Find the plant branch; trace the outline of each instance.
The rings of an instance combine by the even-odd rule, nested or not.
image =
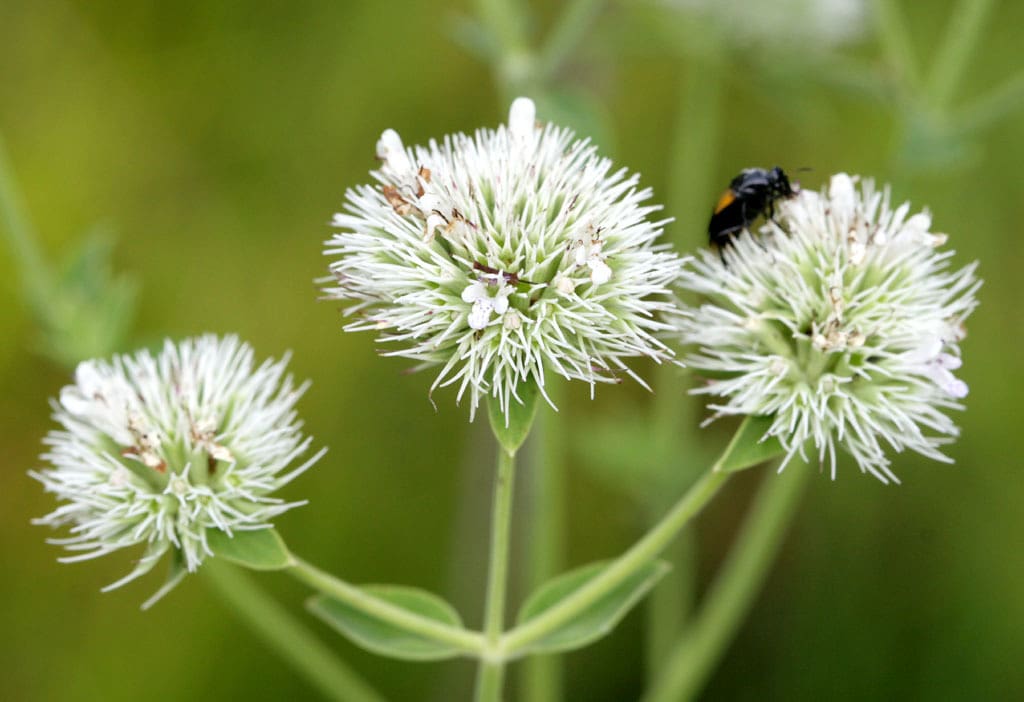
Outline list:
[[[507,589],[510,543],[512,501],[514,489],[515,454],[499,446],[493,494],[489,569],[483,631],[486,644],[491,648],[497,647],[504,628],[505,604]],[[500,701],[504,672],[504,660],[482,660],[479,667],[475,699],[479,702]]]
[[[481,21],[494,38],[498,50],[493,68],[496,81],[504,102],[508,103],[512,98],[528,90],[534,76],[533,64],[535,60],[527,41],[526,22],[527,11],[522,0],[476,0],[477,11]]]
[[[698,480],[680,499],[662,520],[626,552],[590,581],[536,617],[516,627],[503,636],[499,648],[508,655],[514,655],[539,639],[571,620],[623,582],[639,568],[653,560],[658,554],[675,536],[711,499],[731,475],[725,472],[717,472],[718,463]]]
[[[896,5],[896,0],[873,0],[873,14],[875,21],[875,26],[882,48],[890,65],[897,71],[905,92],[916,94],[920,84],[920,78],[909,33],[903,16]]]
[[[49,292],[52,288],[51,272],[46,264],[37,242],[37,236],[26,215],[2,137],[0,137],[0,227],[4,232],[20,274],[24,291],[30,305],[34,310],[39,311],[46,309]]]
[[[1024,71],[1021,71],[988,94],[977,99],[969,106],[954,113],[952,121],[956,129],[963,134],[967,134],[985,129],[1012,112],[1024,106]]]
[[[946,32],[932,67],[928,85],[931,102],[936,109],[943,110],[947,108],[966,69],[971,55],[980,37],[981,31],[989,15],[993,5],[993,0],[961,0],[947,19]]]
[[[383,621],[429,639],[453,646],[474,657],[479,656],[485,648],[483,636],[479,633],[441,623],[435,620],[413,613],[374,596],[316,567],[292,554],[294,563],[286,572],[316,590]]]
[[[537,77],[543,81],[549,80],[558,70],[579,44],[603,5],[603,0],[571,0],[552,30],[540,53],[539,64],[536,68]]]
[[[644,698],[642,702],[674,702],[691,699],[699,693],[713,668],[734,636],[764,581],[781,544],[786,529],[795,513],[810,472],[806,466],[793,466],[779,475],[765,475],[752,508],[745,520],[741,531],[704,602],[670,654],[659,678]]]

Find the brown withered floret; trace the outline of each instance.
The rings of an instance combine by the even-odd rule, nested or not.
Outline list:
[[[389,185],[384,185],[382,191],[385,198],[392,207],[396,213],[403,216],[408,215],[413,206],[401,196],[396,187]]]
[[[419,178],[426,183],[430,183],[432,174],[430,170],[424,166],[420,166],[418,173]],[[417,197],[423,197],[425,190],[422,183],[418,182],[418,188],[416,194]]]

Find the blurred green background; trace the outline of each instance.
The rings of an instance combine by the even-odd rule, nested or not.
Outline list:
[[[366,181],[379,131],[394,126],[408,144],[503,121],[506,107],[489,65],[467,45],[482,44],[471,4],[302,0],[289,3],[3,1],[0,5],[0,131],[47,259],[58,262],[98,225],[115,233],[114,267],[139,283],[138,317],[122,350],[206,331],[239,333],[264,357],[293,349],[292,371],[315,382],[300,407],[308,428],[331,452],[286,493],[311,503],[282,517],[278,528],[295,551],[355,582],[403,582],[452,598],[470,624],[477,624],[484,578],[484,543],[492,468],[487,429],[441,391],[436,412],[427,400],[430,372],[406,378],[402,361],[377,359],[372,336],[342,334],[336,305],[318,301],[313,279],[327,272],[320,250],[346,187]],[[893,182],[894,199],[931,207],[937,230],[949,232],[960,264],[981,260],[982,306],[970,321],[962,374],[971,387],[952,466],[899,455],[893,463],[904,485],[885,487],[844,461],[837,480],[815,479],[763,593],[703,695],[707,699],[1024,699],[1024,486],[1016,443],[1023,382],[1024,297],[1021,293],[1024,117],[1016,110],[1024,84],[1024,3],[995,3],[949,94],[916,92],[885,17],[834,50],[818,45],[824,30],[762,38],[754,7],[800,24],[793,2],[751,3],[723,22],[650,4],[602,5],[571,53],[536,90],[543,116],[574,123],[621,164],[639,172],[678,221],[671,234],[684,251],[698,246],[716,194],[741,167],[783,165],[811,188],[839,169]],[[0,623],[0,700],[302,699],[316,694],[238,623],[197,576],[148,613],[137,607],[158,585],[155,577],[108,595],[98,589],[126,572],[133,553],[62,566],[45,530],[28,522],[54,505],[25,471],[38,465],[41,438],[52,427],[47,403],[69,379],[69,371],[38,353],[39,335],[6,241],[0,259],[0,372],[4,468],[0,478]],[[648,410],[653,397],[627,386],[568,390],[559,430],[570,436],[569,564],[617,554],[641,532],[651,510],[607,474],[587,467],[593,429]],[[638,610],[603,642],[568,656],[567,700],[635,700],[643,686],[643,614]],[[470,663],[412,664],[374,658],[309,622],[386,695],[399,701],[464,699],[473,673]],[[699,521],[699,587],[704,586],[724,554],[761,470],[739,476]],[[937,1],[899,4],[922,83],[943,43],[949,14],[971,4]],[[258,580],[298,612],[306,592],[282,575],[263,575]],[[535,7],[526,32],[539,41],[557,20],[559,7]],[[692,440],[694,457],[722,447],[728,427],[713,427]]]

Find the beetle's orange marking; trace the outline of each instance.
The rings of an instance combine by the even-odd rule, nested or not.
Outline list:
[[[735,201],[736,197],[731,189],[723,192],[716,205],[714,210],[714,214],[718,214]]]

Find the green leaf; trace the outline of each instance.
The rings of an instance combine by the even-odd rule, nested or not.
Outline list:
[[[113,237],[101,227],[89,233],[67,259],[58,277],[54,279],[53,288],[47,300],[39,303],[37,308],[42,334],[39,344],[43,353],[59,363],[72,367],[84,358],[105,357],[122,349],[135,314],[137,286],[132,278],[113,273]]]
[[[612,590],[569,621],[528,645],[525,649],[516,651],[515,655],[562,652],[581,648],[609,633],[617,624],[670,569],[669,565],[662,561],[654,561],[645,565]],[[517,625],[522,625],[554,606],[601,573],[613,561],[604,561],[587,565],[556,577],[543,585],[528,598],[517,617]]]
[[[207,533],[207,542],[214,554],[253,570],[280,570],[292,565],[292,558],[280,536],[272,529],[236,530],[230,535],[218,529],[209,529]]]
[[[511,454],[515,453],[525,440],[530,430],[539,404],[540,394],[536,383],[531,377],[528,381],[521,383],[517,388],[521,403],[512,398],[509,403],[509,408],[507,416],[503,413],[499,401],[492,396],[488,398],[488,416],[494,435],[502,447]]]
[[[433,661],[447,659],[460,655],[464,652],[455,646],[430,639],[387,622],[337,599],[324,595],[317,595],[307,600],[307,608],[324,622],[362,647],[377,654],[406,660]],[[410,612],[446,625],[463,628],[461,618],[451,605],[434,594],[415,588],[391,585],[366,585],[359,588],[365,593]]]
[[[779,440],[775,436],[765,437],[774,420],[774,416],[746,416],[715,469],[719,472],[734,472],[752,467],[779,456],[785,452]]]

